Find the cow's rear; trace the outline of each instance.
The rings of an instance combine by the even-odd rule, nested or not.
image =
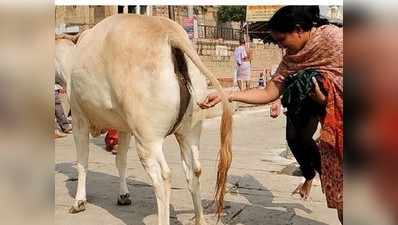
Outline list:
[[[118,203],[131,204],[126,183],[126,155],[132,133],[136,141],[138,155],[154,186],[158,207],[159,225],[169,224],[170,170],[165,159],[162,148],[164,139],[171,131],[175,133],[181,147],[183,163],[194,204],[197,225],[205,224],[200,200],[199,179],[201,170],[198,157],[201,122],[192,122],[193,113],[199,109],[196,103],[206,97],[206,82],[201,73],[207,76],[221,92],[220,85],[202,63],[190,43],[184,30],[178,25],[165,18],[125,15],[117,15],[104,20],[84,34],[79,40],[76,48],[75,63],[71,72],[71,102],[75,140],[76,144],[79,176],[75,203],[71,209],[72,214],[84,210],[86,198],[85,185],[88,156],[88,132],[99,134],[100,129],[115,128],[120,131],[119,149],[116,158],[116,163],[121,179]],[[231,112],[228,104],[224,96],[224,110],[222,122],[220,161],[217,179],[217,199],[221,212],[227,174],[231,161]],[[181,73],[181,53],[185,59],[183,63],[193,84],[189,87],[192,95],[182,119],[181,112],[183,93],[179,84],[179,73]]]

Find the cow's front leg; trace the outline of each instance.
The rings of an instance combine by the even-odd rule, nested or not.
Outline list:
[[[73,134],[75,142],[77,155],[77,159],[78,181],[77,190],[74,203],[70,209],[69,212],[74,214],[85,210],[86,206],[86,179],[88,167],[89,147],[88,141],[89,135],[89,126],[88,122],[85,118],[79,117],[78,113],[74,114],[74,116],[72,121],[73,125]]]

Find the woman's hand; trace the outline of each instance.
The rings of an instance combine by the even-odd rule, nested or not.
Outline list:
[[[326,104],[326,97],[322,92],[315,77],[312,77],[312,81],[314,84],[314,90],[310,95],[311,98],[315,101],[322,105]]]
[[[274,81],[278,83],[282,83],[283,84],[285,80],[285,77],[282,75],[276,75],[273,79]]]
[[[199,103],[199,107],[203,109],[207,109],[213,107],[222,101],[222,94],[219,92],[215,92],[210,94],[209,94],[203,102]],[[229,100],[229,96],[232,94],[230,92],[226,92],[226,96],[228,97]]]

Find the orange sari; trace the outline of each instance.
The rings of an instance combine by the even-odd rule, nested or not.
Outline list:
[[[332,25],[325,25],[320,27],[312,29],[310,38],[302,50],[293,55],[285,55],[277,70],[276,74],[286,76],[305,69],[316,69],[321,73],[324,78],[323,85],[327,93],[327,97],[326,114],[321,120],[322,127],[319,139],[319,147],[321,158],[321,176],[322,187],[327,199],[328,207],[332,208],[343,209],[343,33],[342,29]]]

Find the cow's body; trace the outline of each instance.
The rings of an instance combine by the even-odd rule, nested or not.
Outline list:
[[[70,99],[73,118],[74,136],[76,145],[79,176],[75,205],[70,209],[72,213],[84,210],[86,198],[85,186],[88,157],[88,144],[89,132],[94,136],[99,135],[101,130],[115,127],[120,133],[119,148],[116,161],[120,176],[120,196],[118,200],[120,204],[130,204],[126,180],[126,156],[131,135],[135,138],[139,157],[154,184],[158,207],[159,225],[169,224],[170,170],[166,162],[162,149],[163,141],[170,131],[173,131],[181,147],[181,154],[189,188],[192,194],[194,205],[197,225],[204,224],[199,188],[199,177],[201,172],[199,160],[199,142],[201,127],[201,121],[192,118],[199,118],[193,114],[200,111],[196,103],[204,99],[207,93],[206,82],[198,68],[203,72],[208,73],[190,47],[189,39],[182,28],[169,20],[158,17],[150,17],[127,15],[117,15],[104,20],[81,36],[74,50],[73,57],[73,66],[64,69],[70,88]],[[173,48],[188,55],[185,59],[194,92],[182,120],[178,121],[181,98],[186,96],[180,96],[180,87],[178,81],[178,73],[175,69],[176,60],[173,54]],[[176,122],[180,125],[175,127]]]
[[[76,65],[73,70],[71,87],[73,88],[72,94],[77,102],[84,102],[84,104],[79,104],[80,108],[90,121],[90,125],[99,129],[112,127],[121,131],[132,132],[136,129],[146,129],[151,127],[158,136],[165,136],[168,130],[175,122],[179,107],[179,88],[175,73],[171,50],[164,35],[161,35],[161,27],[156,28],[158,17],[155,21],[139,20],[131,20],[131,16],[125,17],[119,16],[117,24],[115,20],[106,21],[91,29],[79,42],[77,48]],[[188,66],[194,80],[195,90],[202,91],[197,94],[201,99],[205,97],[206,84],[204,78],[188,59]],[[158,30],[160,32],[152,35],[144,34],[149,28]],[[114,22],[118,25],[111,26],[106,23]],[[168,121],[167,125],[164,121]]]

